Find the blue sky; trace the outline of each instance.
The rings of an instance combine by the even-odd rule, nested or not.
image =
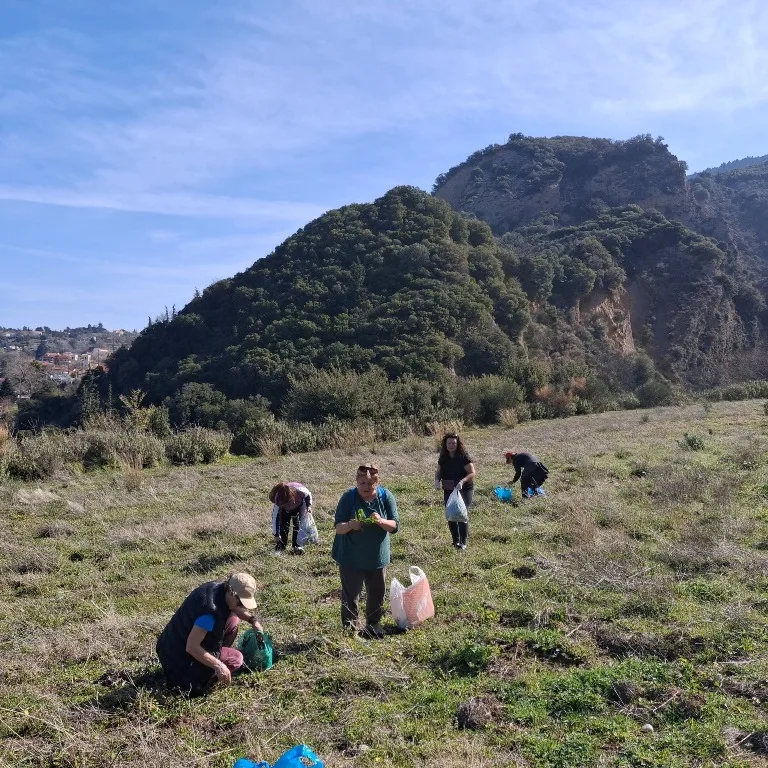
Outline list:
[[[539,136],[570,134],[627,138],[642,132],[665,136],[670,148],[694,170],[744,156],[768,154],[768,5],[760,0],[636,0],[632,3],[598,0],[263,0],[158,2],[154,0],[3,0],[0,10],[0,326],[73,326],[102,321],[108,328],[141,328],[167,305],[181,308],[198,288],[247,268],[298,228],[330,207],[371,200],[401,182],[429,189],[435,177],[474,151],[516,132]]]

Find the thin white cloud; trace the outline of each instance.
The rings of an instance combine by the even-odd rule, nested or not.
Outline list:
[[[127,277],[139,282],[149,280],[182,281],[189,285],[207,285],[213,280],[232,275],[249,267],[257,260],[267,254],[267,243],[276,239],[265,237],[239,238],[237,248],[233,248],[233,240],[211,238],[205,241],[180,244],[178,249],[179,257],[173,265],[168,264],[156,265],[143,264],[123,254],[109,254],[107,258],[86,257],[43,249],[29,248],[0,243],[0,252],[10,253],[37,263],[52,260],[82,267],[93,276],[102,275],[109,279],[93,280],[94,285],[108,286],[115,276]],[[66,297],[66,293],[59,287],[59,292]]]
[[[0,185],[0,200],[6,200],[77,208],[102,209],[115,211],[162,214],[174,216],[195,217],[200,216],[233,219],[261,219],[302,223],[324,213],[324,207],[311,204],[206,195],[192,195],[180,193],[136,193],[132,194],[84,192],[75,190]]]

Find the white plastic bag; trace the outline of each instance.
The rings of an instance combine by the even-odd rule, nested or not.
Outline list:
[[[423,570],[416,566],[410,566],[409,571],[411,586],[405,588],[396,578],[392,579],[390,589],[390,606],[392,614],[398,626],[402,629],[412,629],[418,627],[427,619],[434,616],[435,611],[431,591],[427,577]]]
[[[319,533],[313,516],[311,512],[306,512],[301,516],[297,540],[298,546],[304,546],[311,544],[319,543],[320,539]]]
[[[450,522],[468,522],[468,514],[466,506],[458,488],[455,488],[450,495],[446,504],[446,520]]]

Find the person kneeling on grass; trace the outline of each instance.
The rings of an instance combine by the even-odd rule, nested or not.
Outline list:
[[[276,551],[284,551],[287,546],[289,528],[292,521],[292,552],[299,555],[304,554],[304,548],[298,545],[298,533],[302,517],[311,512],[312,504],[311,492],[304,486],[297,482],[281,483],[274,486],[270,492],[269,498],[273,503],[273,533]]]
[[[255,594],[257,582],[247,573],[235,573],[225,582],[212,581],[203,584],[190,593],[168,623],[157,641],[156,650],[169,686],[194,696],[202,694],[215,679],[227,686],[231,681],[231,674],[243,665],[243,657],[240,651],[232,647],[237,636],[240,620],[249,622],[257,632],[263,629],[252,613],[256,606]]]
[[[383,616],[386,587],[386,567],[390,562],[390,534],[399,531],[399,520],[395,498],[391,492],[379,485],[379,468],[372,464],[358,466],[355,486],[344,493],[338,503],[335,518],[335,536],[332,549],[332,556],[339,566],[341,582],[341,616],[343,629],[357,630],[358,603],[364,584],[366,591],[366,624],[363,635],[378,640],[384,635],[379,624]]]
[[[537,488],[543,485],[549,474],[547,467],[535,456],[529,453],[509,451],[505,453],[506,464],[512,464],[515,469],[515,475],[511,482],[512,486],[520,478],[522,497],[526,498],[535,494]]]

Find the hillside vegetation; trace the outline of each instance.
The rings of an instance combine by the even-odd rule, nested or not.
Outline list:
[[[685,166],[662,141],[643,134],[625,142],[579,137],[533,138],[514,133],[506,143],[481,150],[437,179],[433,196],[411,187],[396,187],[373,203],[349,205],[320,216],[244,272],[209,286],[178,312],[172,310],[149,324],[132,345],[110,356],[108,373],[90,375],[77,394],[42,392],[22,408],[15,426],[36,429],[43,425],[74,426],[87,417],[86,401],[96,401],[97,410],[121,409],[119,397],[138,391],[154,406],[165,409],[171,428],[204,427],[232,431],[234,451],[256,454],[254,435],[270,432],[286,451],[329,445],[312,432],[363,419],[381,439],[426,432],[430,422],[461,418],[466,423],[492,423],[679,402],[685,392],[768,377],[767,165],[687,178]]]
[[[718,174],[751,166],[764,164],[768,162],[768,154],[761,156],[750,156],[743,158],[722,163],[719,166],[707,168],[697,173],[691,174],[691,178],[701,174]]]
[[[422,438],[276,459],[232,459],[214,466],[144,469],[137,487],[119,473],[62,474],[39,484],[0,482],[0,680],[0,766],[193,766],[230,768],[237,756],[274,761],[288,746],[306,741],[334,768],[383,766],[564,768],[568,766],[764,766],[768,736],[768,608],[764,594],[768,585],[768,418],[760,401],[598,414],[466,433],[479,473],[467,552],[451,548],[439,494],[430,489],[436,458],[432,439]],[[383,481],[397,496],[403,528],[393,539],[391,575],[406,581],[408,565],[421,565],[431,580],[437,615],[418,631],[394,634],[377,643],[341,635],[338,574],[329,554],[334,506],[359,462],[373,458],[382,466]],[[261,586],[259,613],[279,652],[273,670],[236,677],[233,686],[190,701],[167,694],[153,652],[156,635],[191,588],[241,567],[253,572]],[[312,489],[323,542],[301,558],[273,555],[267,491],[279,479],[299,479]],[[512,447],[534,449],[550,467],[549,498],[516,506],[497,503],[491,488],[510,478],[501,453]]]

